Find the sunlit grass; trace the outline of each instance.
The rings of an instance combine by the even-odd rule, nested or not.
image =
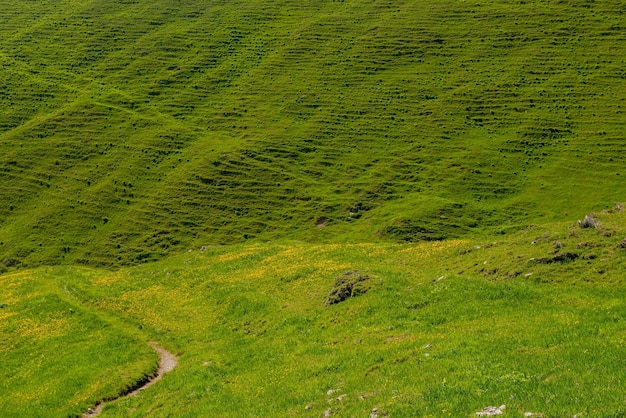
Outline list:
[[[3,416],[14,417],[79,415],[102,398],[114,396],[126,387],[131,385],[154,367],[155,359],[152,351],[132,333],[127,333],[118,324],[68,299],[56,280],[68,276],[83,277],[77,269],[61,270],[14,273],[0,277],[0,341],[0,361],[3,379],[0,383],[0,407]]]
[[[563,221],[623,200],[624,134],[624,97],[622,14],[614,2],[469,2],[383,1],[220,2],[189,0],[181,4],[165,0],[126,2],[39,1],[36,7],[22,0],[5,0],[0,11],[0,64],[3,74],[0,85],[0,270],[55,264],[77,264],[112,268],[151,261],[202,246],[292,239],[315,243],[397,242],[470,237],[518,230],[530,223]]]
[[[623,413],[623,393],[626,382],[622,369],[626,336],[623,325],[625,314],[623,275],[626,252],[619,246],[624,230],[624,214],[599,215],[605,230],[583,230],[571,223],[532,228],[495,242],[463,240],[401,245],[389,244],[314,245],[299,243],[214,247],[119,271],[72,274],[73,268],[27,273],[33,277],[55,277],[55,281],[77,305],[113,316],[112,325],[122,323],[144,340],[156,340],[181,356],[178,368],[140,395],[106,405],[102,416],[199,416],[321,416],[329,407],[336,416],[365,416],[374,408],[395,416],[469,416],[487,406],[507,404],[507,413],[516,416],[530,411],[550,416],[613,416]],[[337,275],[356,269],[369,276],[367,293],[328,307],[323,303]],[[555,239],[563,245],[561,251],[589,251],[579,242],[594,242],[593,251],[605,258],[579,258],[571,262],[542,264],[533,260],[552,253]],[[28,335],[15,338],[28,343]]]

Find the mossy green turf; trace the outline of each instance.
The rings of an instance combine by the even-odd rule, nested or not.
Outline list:
[[[625,274],[626,250],[619,245],[626,234],[626,213],[600,215],[601,229],[579,229],[573,222],[531,227],[493,242],[460,240],[415,244],[311,244],[297,243],[212,247],[113,272],[71,267],[46,268],[22,273],[26,283],[45,283],[49,289],[58,289],[75,309],[107,316],[110,327],[104,332],[87,332],[92,346],[117,334],[134,336],[126,343],[146,350],[146,340],[156,340],[180,356],[178,367],[138,396],[115,401],[105,406],[101,417],[182,416],[322,416],[330,407],[332,416],[366,416],[376,407],[380,416],[472,416],[486,406],[506,404],[506,416],[521,416],[528,411],[548,417],[622,417],[626,390]],[[106,389],[128,372],[117,368],[118,357],[126,345],[100,351],[97,358],[82,359],[80,352],[62,375],[67,376],[88,366],[92,372],[65,392],[43,394],[35,405],[10,391],[0,391],[0,402],[10,400],[26,411],[46,416],[45,401],[56,405],[57,411],[76,412],[75,404],[83,405],[110,394]],[[338,274],[358,269],[369,277],[367,293],[328,307],[324,302]],[[55,346],[37,346],[38,367],[27,368],[37,379],[28,380],[29,392],[47,384],[45,370],[56,365]],[[4,352],[0,373],[8,373],[24,353],[13,349]],[[538,260],[570,252],[578,258],[545,264]],[[7,283],[18,281],[11,274],[0,278],[0,299],[6,300]],[[50,308],[21,313],[38,319]],[[9,300],[5,309],[18,312],[22,307]],[[86,395],[84,388],[96,383],[99,389]],[[74,329],[66,329],[68,342],[76,337]],[[99,320],[89,326],[98,328]]]
[[[625,386],[624,281],[626,221],[623,213],[601,215],[601,229],[579,229],[574,220],[624,200],[626,72],[623,1],[586,1],[285,1],[5,0],[0,9],[0,369],[0,411],[9,416],[77,415],[155,371],[156,355],[146,342],[154,339],[181,356],[177,369],[139,396],[106,405],[102,416],[321,416],[329,407],[336,416],[367,416],[374,407],[393,416],[468,416],[488,405],[507,404],[507,414],[541,413],[545,416],[623,416]],[[336,276],[356,268],[371,277],[366,294],[327,308],[323,304]]]
[[[157,259],[171,253],[205,245],[295,238],[311,242],[360,242],[432,239],[511,230],[528,223],[568,219],[623,199],[625,71],[624,4],[617,1],[450,2],[402,1],[118,1],[4,1],[0,13],[0,262],[7,267],[67,263],[116,266]]]
[[[128,330],[120,323],[72,301],[59,278],[70,276],[75,280],[81,277],[89,277],[90,273],[74,268],[67,270],[62,269],[43,269],[34,274],[22,272],[5,275],[1,277],[0,304],[0,376],[0,410],[3,417],[65,416],[80,414],[103,398],[112,398],[129,387],[156,366],[157,356],[145,343],[134,329]]]

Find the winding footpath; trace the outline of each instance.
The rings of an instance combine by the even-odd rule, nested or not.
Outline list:
[[[97,403],[96,407],[83,414],[83,418],[94,417],[98,416],[107,403],[123,398],[135,396],[141,391],[151,386],[161,379],[164,374],[169,372],[177,366],[178,362],[178,358],[173,354],[167,351],[156,342],[150,342],[150,344],[154,350],[158,353],[160,357],[158,370],[154,376],[149,378],[141,385],[130,392],[126,393],[123,393],[116,397],[111,399],[103,400]]]

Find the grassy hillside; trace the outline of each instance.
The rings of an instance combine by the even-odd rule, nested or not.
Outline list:
[[[126,344],[140,346],[140,341],[157,340],[181,357],[177,368],[140,395],[106,404],[101,417],[184,416],[324,416],[327,412],[338,417],[368,416],[376,407],[378,417],[470,417],[488,405],[506,405],[506,416],[520,417],[529,412],[545,417],[623,417],[626,386],[625,303],[626,250],[621,243],[626,234],[626,213],[599,215],[600,228],[581,229],[573,223],[534,226],[494,241],[451,240],[416,244],[335,244],[243,245],[209,248],[110,273],[73,267],[46,268],[0,277],[0,301],[6,304],[0,312],[10,326],[33,312],[23,312],[14,290],[35,283],[60,293],[77,312],[98,312],[110,325],[106,332],[85,331],[91,345],[99,345],[116,333],[127,336]],[[133,358],[118,358],[125,346],[98,351],[97,364],[78,355],[63,375],[71,375],[89,362],[91,373],[66,390],[40,396],[64,414],[80,414],[131,372],[117,367],[117,361],[132,363]],[[40,416],[46,406],[22,396],[48,384],[45,372],[59,363],[53,345],[38,347],[39,362],[26,389],[16,392],[0,390],[0,405],[8,416]],[[337,278],[350,270],[364,277],[357,296],[325,306]],[[14,348],[1,351],[0,373],[4,375],[25,354]],[[73,339],[73,329],[58,326],[57,339]],[[9,388],[21,381],[15,376],[4,383]],[[149,361],[143,367],[147,374],[153,366]]]
[[[388,1],[172,1],[160,0],[36,1],[6,0],[0,12],[0,263],[4,268],[66,263],[113,266],[142,262],[203,245],[288,239],[322,242],[419,241],[512,231],[530,223],[570,219],[623,200],[625,73],[624,4],[617,1],[464,2]]]
[[[79,416],[102,400],[111,400],[154,373],[158,357],[147,342],[155,341],[180,356],[177,368],[138,396],[106,402],[101,416],[472,416],[486,406],[506,404],[508,416],[581,417],[624,416],[626,216],[621,207],[600,213],[624,198],[626,66],[625,3],[611,0],[535,1],[343,1],[5,0],[0,9],[0,406],[3,416]],[[575,222],[592,211],[599,223],[583,229]]]
[[[0,409],[4,417],[66,416],[83,412],[101,399],[115,396],[126,388],[131,386],[153,367],[156,361],[155,355],[134,329],[127,330],[121,323],[101,312],[96,312],[71,300],[59,278],[71,277],[77,279],[90,273],[74,269],[41,270],[35,273],[28,271],[3,275],[0,280],[0,365]]]

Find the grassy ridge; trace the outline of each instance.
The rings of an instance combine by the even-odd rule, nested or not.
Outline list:
[[[139,396],[114,402],[105,407],[101,416],[321,416],[330,408],[333,416],[364,416],[377,407],[379,416],[469,416],[489,405],[507,405],[507,416],[521,416],[528,411],[549,416],[619,416],[624,413],[624,327],[626,290],[623,280],[626,252],[620,244],[626,233],[624,213],[599,215],[601,229],[583,229],[564,223],[526,229],[493,242],[461,240],[414,244],[337,244],[239,245],[226,248],[214,247],[115,272],[75,273],[71,267],[29,272],[32,277],[51,276],[76,305],[116,316],[146,339],[154,339],[182,354],[177,368]],[[358,270],[369,277],[366,293],[329,307],[323,304],[333,285],[333,278],[348,270]],[[115,370],[97,381],[116,380]],[[56,399],[61,406],[68,401],[60,394]]]
[[[113,266],[151,260],[193,246],[291,238],[316,242],[442,239],[475,233],[508,231],[531,222],[572,218],[622,199],[623,187],[619,173],[624,164],[624,137],[623,6],[618,2],[527,2],[523,4],[490,1],[479,4],[452,2],[262,2],[71,1],[5,2],[0,13],[0,64],[3,68],[0,123],[0,260],[5,267],[58,263],[78,263]]]

